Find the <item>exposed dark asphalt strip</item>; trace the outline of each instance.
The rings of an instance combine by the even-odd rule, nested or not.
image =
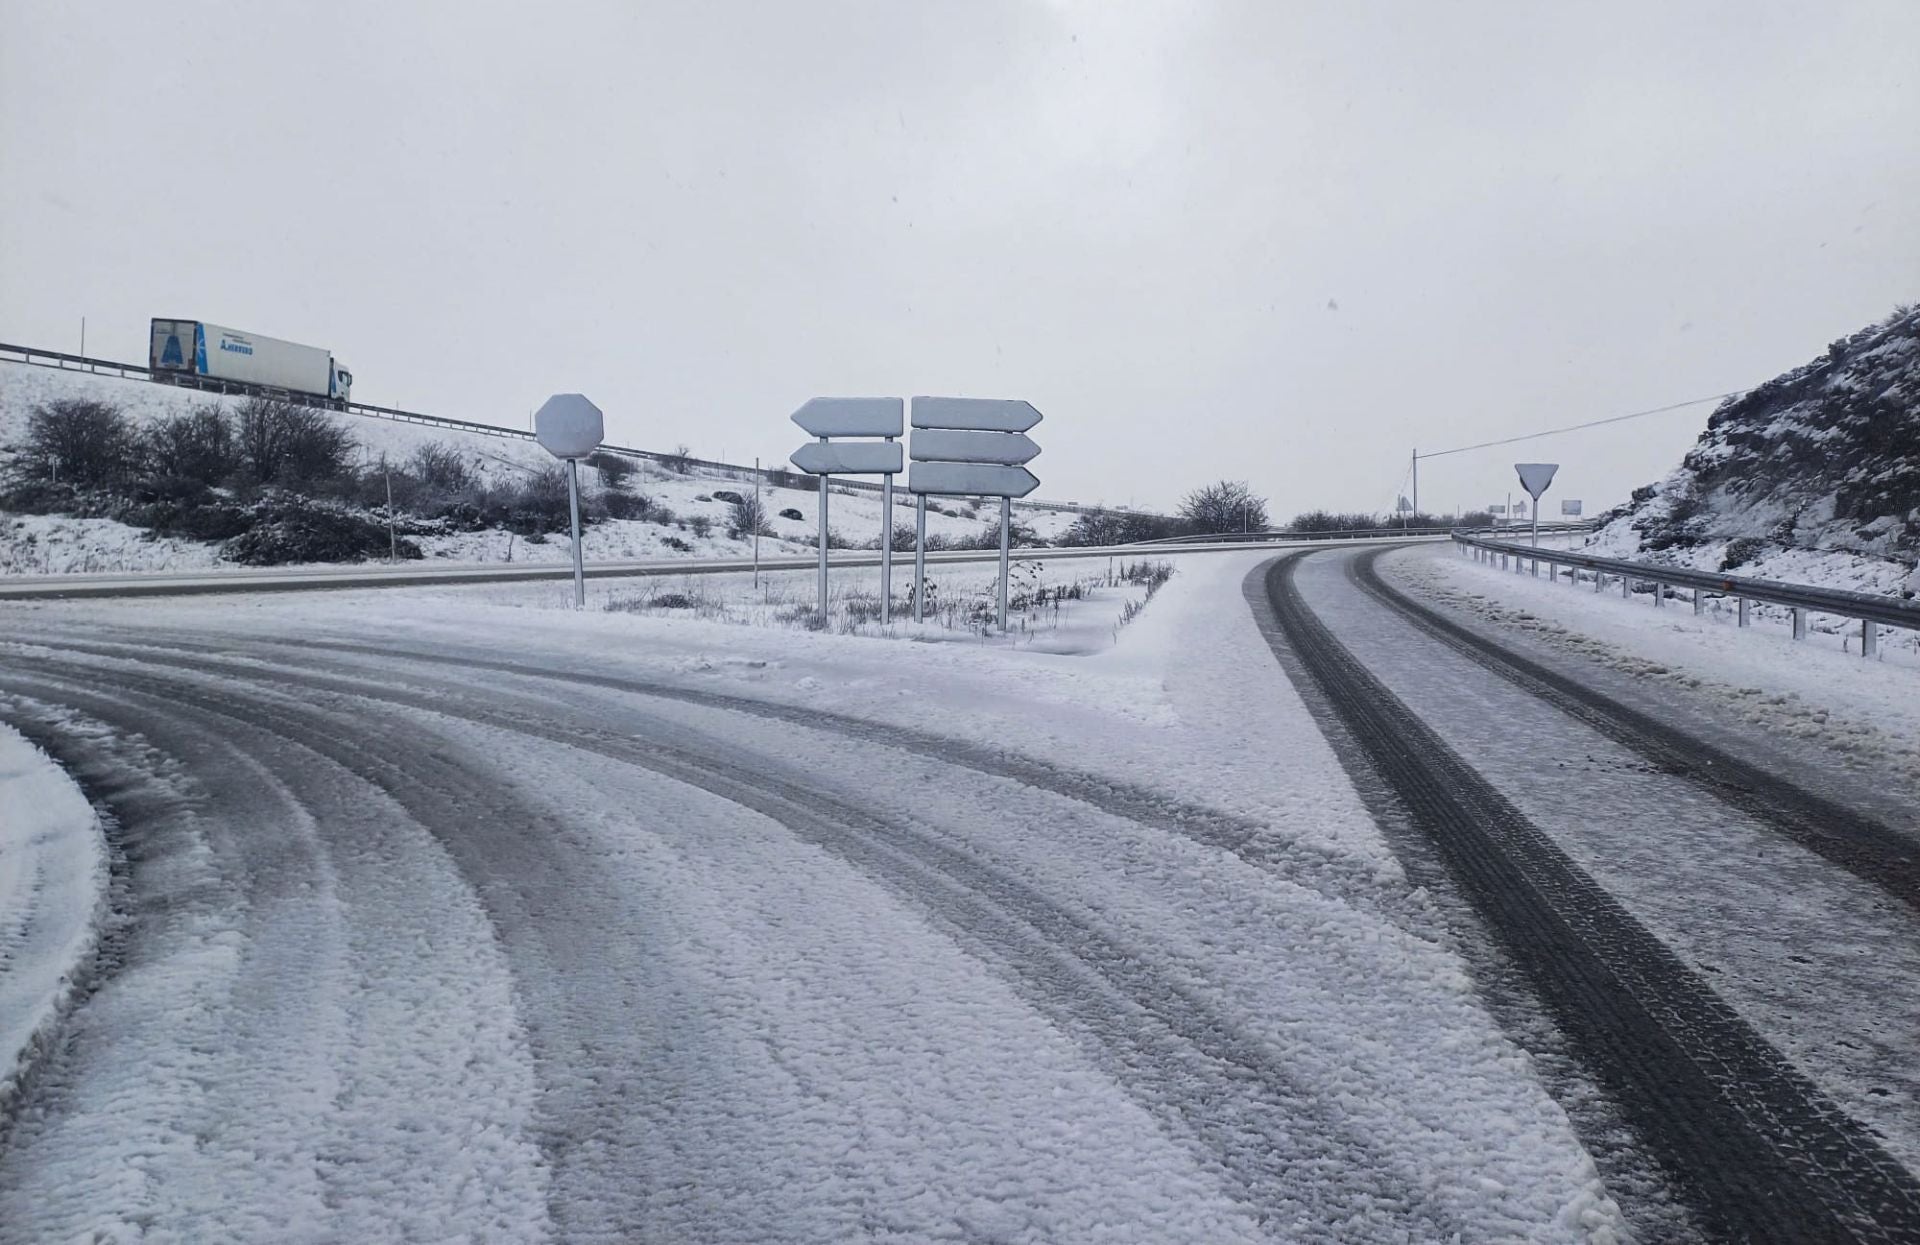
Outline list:
[[[1691,781],[1728,805],[1920,911],[1920,846],[1878,821],[1809,792],[1776,775],[1692,737],[1500,645],[1391,587],[1381,578],[1376,563],[1383,550],[1373,550],[1350,561],[1348,574],[1360,589],[1465,656],[1637,754],[1662,771]]]
[[[1269,640],[1291,651],[1372,771],[1355,779],[1384,781],[1437,848],[1459,888],[1518,965],[1597,1081],[1606,1088],[1707,1230],[1722,1240],[1767,1241],[1920,1241],[1920,1180],[1887,1154],[1861,1126],[1844,1114],[1368,671],[1311,611],[1293,581],[1300,554],[1268,564],[1266,593],[1280,633]]]
[[[1281,1053],[1216,1012],[1198,992],[1153,965],[1152,957],[1042,894],[1014,873],[915,825],[888,820],[806,786],[776,765],[743,766],[736,749],[701,753],[698,740],[669,722],[643,735],[592,729],[409,690],[373,687],[356,679],[177,658],[150,674],[116,670],[119,690],[229,718],[233,732],[267,731],[328,759],[383,790],[478,873],[469,879],[484,902],[493,903],[504,861],[537,874],[552,865],[527,858],[528,848],[491,840],[530,838],[467,806],[471,778],[438,755],[438,746],[405,721],[359,712],[353,732],[342,730],[342,716],[319,708],[317,696],[336,696],[432,713],[581,749],[679,781],[763,814],[893,888],[1003,970],[1022,995],[1096,1051],[1102,1066],[1172,1132],[1193,1138],[1240,1190],[1251,1212],[1281,1234],[1315,1240],[1446,1239],[1460,1230],[1447,1207],[1389,1167],[1384,1156],[1343,1125],[1339,1108],[1299,1089]],[[97,681],[102,667],[57,656],[17,675],[0,670],[0,685],[47,697],[62,683]],[[1321,1178],[1353,1171],[1375,1173],[1365,1186]],[[264,696],[251,684],[281,684],[286,692]],[[1316,1202],[1301,1199],[1303,1188],[1323,1194]]]

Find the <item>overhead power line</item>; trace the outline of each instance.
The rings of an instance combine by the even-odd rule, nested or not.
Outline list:
[[[1747,391],[1741,390],[1692,399],[1659,407],[1593,420],[1573,425],[1556,428],[1439,451],[1417,453],[1416,458],[1425,459],[1511,444],[1670,412],[1739,396]]]

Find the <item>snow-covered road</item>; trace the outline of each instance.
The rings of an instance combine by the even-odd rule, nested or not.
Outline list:
[[[1384,820],[1408,824],[1407,851],[1434,852],[1539,995],[1712,1233],[1738,1239],[1906,1239],[1920,1222],[1920,1013],[1910,984],[1920,975],[1920,929],[1906,863],[1916,847],[1904,823],[1878,821],[1871,792],[1802,789],[1798,775],[1822,770],[1724,730],[1695,737],[1670,729],[1668,708],[1573,660],[1527,666],[1502,641],[1421,610],[1376,574],[1372,552],[1281,560],[1267,578],[1284,660],[1297,663],[1322,693],[1331,730],[1349,733],[1356,780],[1379,779]]]
[[[1624,1226],[1566,1114],[1476,994],[1437,905],[1403,874],[1240,601],[1240,581],[1264,554],[1195,558],[1110,653],[1078,658],[474,605],[461,613],[389,592],[334,597],[14,607],[0,658],[0,710],[46,744],[109,813],[125,863],[125,929],[116,958],[37,1067],[0,1152],[0,1240],[100,1239],[741,1241],[936,1240],[1607,1239]]]

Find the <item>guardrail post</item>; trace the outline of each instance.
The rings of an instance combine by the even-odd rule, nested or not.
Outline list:
[[[1792,623],[1792,636],[1794,640],[1805,640],[1807,632],[1806,617],[1807,611],[1801,607],[1792,607],[1791,611]]]
[[[1862,620],[1862,656],[1866,658],[1874,658],[1877,654],[1878,642],[1877,637],[1878,625],[1870,620]]]
[[[1594,572],[1594,592],[1598,594],[1604,591],[1605,580],[1606,578],[1605,574],[1597,570]]]
[[[1737,627],[1745,628],[1750,625],[1750,601],[1743,597],[1738,599],[1737,608]]]
[[[1697,616],[1703,614],[1705,605],[1705,595],[1703,591],[1696,588],[1693,593],[1693,613]]]
[[[1653,581],[1653,585],[1654,606],[1657,608],[1663,607],[1666,589],[1666,585],[1659,581]]]
[[[1629,599],[1631,594],[1631,579],[1623,574],[1621,582],[1621,592],[1623,599]]]

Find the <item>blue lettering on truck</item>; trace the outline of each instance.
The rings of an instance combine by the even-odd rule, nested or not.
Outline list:
[[[223,335],[220,345],[221,351],[251,355],[255,352],[250,344],[238,341]]]

